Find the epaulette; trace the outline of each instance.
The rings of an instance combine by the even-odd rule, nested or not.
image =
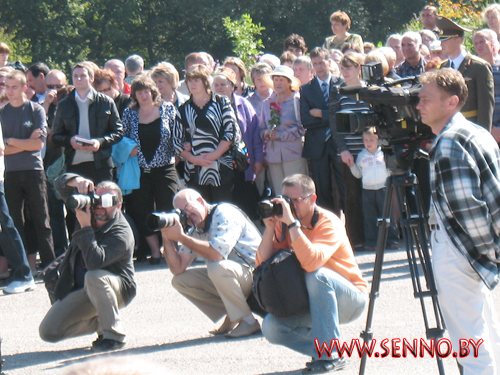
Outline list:
[[[439,65],[437,69],[439,70],[440,69],[446,68],[449,64],[449,59],[445,59],[447,60],[442,61],[440,65]]]

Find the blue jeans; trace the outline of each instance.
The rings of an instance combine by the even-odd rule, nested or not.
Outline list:
[[[368,297],[349,281],[334,271],[323,267],[316,271],[304,274],[310,302],[310,313],[283,318],[278,318],[270,314],[265,317],[262,328],[265,338],[271,343],[285,346],[291,349],[312,357],[318,359],[313,339],[318,339],[320,346],[324,342],[329,346],[332,339],[340,339],[339,325],[351,322],[358,318],[364,310]]]
[[[26,281],[32,279],[31,271],[28,262],[23,243],[19,234],[10,215],[7,203],[5,199],[4,184],[1,180],[0,183],[0,223],[1,227],[0,236],[0,247],[9,264],[14,269],[13,277],[14,281]]]

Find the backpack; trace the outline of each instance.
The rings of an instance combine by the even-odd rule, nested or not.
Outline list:
[[[304,271],[294,251],[290,249],[281,249],[269,259],[254,270],[252,289],[252,293],[260,306],[263,310],[277,317],[286,317],[306,312],[309,310],[309,298],[307,288],[305,282]]]

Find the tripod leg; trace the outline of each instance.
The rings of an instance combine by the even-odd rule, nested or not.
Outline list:
[[[375,261],[366,327],[361,336],[367,345],[372,340],[373,334],[371,330],[375,299],[379,296],[380,281],[385,247],[390,223],[391,199],[394,190],[396,195],[403,237],[407,254],[415,298],[420,298],[427,339],[443,338],[444,326],[437,298],[437,291],[431,265],[431,261],[428,243],[429,230],[423,208],[424,207],[417,180],[415,175],[407,173],[403,175],[393,175],[388,178],[386,195],[384,205],[384,214],[378,237]],[[435,318],[436,328],[430,328],[424,298],[431,298]],[[363,375],[365,370],[367,357],[366,351],[361,359],[359,375]],[[442,359],[436,355],[439,373],[443,375],[444,371]],[[423,290],[420,279],[419,264],[426,282],[427,290]],[[408,198],[408,189],[416,194],[416,199],[410,202]],[[416,210],[416,214],[412,215],[412,209]]]
[[[402,208],[402,217],[401,224],[408,260],[414,293],[414,297],[419,299],[421,306],[426,332],[427,339],[437,339],[443,337],[444,330],[442,317],[440,311],[437,296],[437,291],[431,265],[428,236],[429,232],[426,216],[423,209],[423,205],[417,180],[415,175],[410,175],[404,183],[398,184],[396,192],[399,204]],[[431,329],[430,325],[425,302],[425,298],[430,298],[434,315],[436,327]],[[415,193],[415,203],[412,207],[408,201],[409,188]],[[444,375],[444,369],[441,357],[436,356],[439,373]],[[427,289],[424,289],[421,282],[421,273],[424,278]],[[412,208],[417,211],[414,215],[412,212]]]
[[[392,204],[392,198],[394,185],[392,176],[387,178],[386,187],[386,192],[384,202],[384,208],[383,215],[378,235],[374,268],[373,273],[371,290],[369,296],[369,302],[366,325],[365,329],[360,335],[363,339],[365,344],[369,344],[373,337],[373,334],[371,330],[373,318],[375,301],[379,294],[382,268],[384,257],[384,253],[387,241],[387,237],[390,224],[390,216]],[[360,370],[359,374],[363,375],[366,367],[367,354],[365,353],[361,359]]]

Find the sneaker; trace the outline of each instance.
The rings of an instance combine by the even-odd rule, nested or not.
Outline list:
[[[124,347],[126,342],[122,342],[111,339],[106,339],[102,338],[101,340],[100,336],[96,341],[93,342],[92,346],[91,351],[96,352],[103,352],[107,351],[116,350]]]
[[[22,293],[28,291],[33,290],[37,287],[36,286],[33,279],[31,279],[27,281],[14,281],[12,282],[3,290],[4,294],[13,294]]]

